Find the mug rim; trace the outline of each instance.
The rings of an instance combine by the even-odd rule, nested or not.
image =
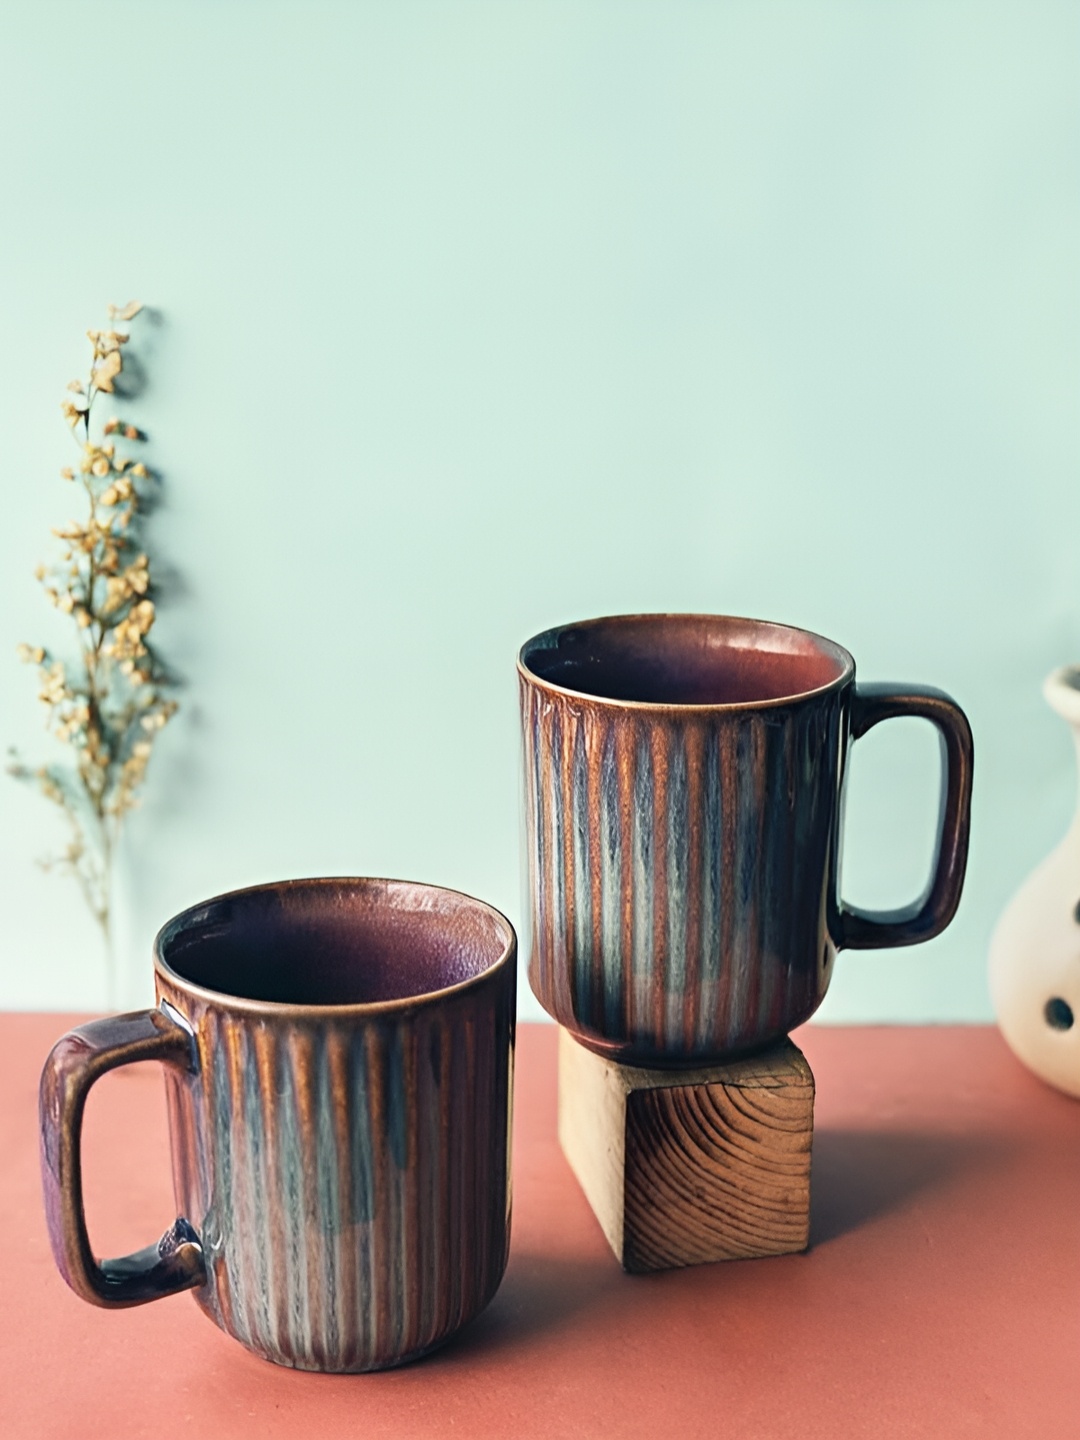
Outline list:
[[[215,1007],[270,1019],[336,1017],[367,1018],[435,1004],[446,998],[456,997],[494,978],[516,961],[517,936],[512,922],[497,908],[465,892],[427,882],[365,876],[315,876],[265,882],[217,894],[187,907],[162,924],[154,939],[152,950],[154,974],[182,992]],[[164,958],[163,947],[172,937],[168,933],[189,917],[219,902],[300,887],[320,887],[326,885],[392,887],[433,892],[462,900],[493,917],[504,944],[497,959],[476,974],[441,988],[383,1000],[328,1003],[324,1004],[255,999],[199,984],[178,973]]]
[[[817,632],[785,623],[711,612],[668,612],[664,611],[597,616],[584,620],[561,623],[537,633],[524,642],[518,653],[517,666],[519,677],[538,689],[616,709],[678,714],[751,711],[790,705],[839,689],[854,678],[855,660],[846,648]],[[610,624],[670,621],[725,621],[803,637],[819,643],[841,663],[839,675],[822,685],[781,696],[756,700],[704,702],[681,702],[621,699],[572,688],[541,676],[527,664],[526,651],[542,639],[566,631]]]

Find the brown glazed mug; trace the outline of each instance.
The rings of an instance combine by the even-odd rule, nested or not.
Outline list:
[[[518,662],[523,729],[532,988],[545,1009],[583,1044],[615,1060],[648,1065],[702,1064],[752,1050],[780,1037],[813,1014],[825,994],[837,949],[908,945],[932,938],[948,926],[960,898],[967,856],[973,753],[969,722],[948,695],[923,687],[856,684],[853,658],[838,644],[803,630],[752,620],[706,615],[643,615],[599,619],[551,629],[525,643]],[[868,914],[840,901],[838,856],[849,743],[892,716],[924,716],[938,729],[943,751],[942,800],[931,879],[919,901],[895,912]]]
[[[422,1355],[454,1334],[492,1299],[504,1272],[509,1244],[511,1103],[517,945],[511,923],[485,903],[434,886],[370,879],[312,879],[268,885],[228,894],[188,910],[164,926],[155,943],[156,1009],[91,1022],[62,1037],[45,1063],[40,1090],[41,1153],[47,1216],[55,1260],[70,1286],[92,1304],[127,1307],[187,1289],[220,1328],[269,1361],[308,1370],[347,1372],[385,1368]],[[80,1132],[86,1094],[97,1077],[116,1066],[150,1058],[164,1062],[178,1220],[157,1244],[121,1259],[97,1260],[90,1249],[80,1191]]]

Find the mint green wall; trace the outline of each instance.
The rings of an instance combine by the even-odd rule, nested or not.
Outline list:
[[[183,714],[163,740],[123,861],[121,954],[126,1002],[146,994],[149,942],[159,922],[190,901],[248,882],[302,873],[377,873],[431,879],[478,893],[519,917],[515,651],[522,638],[561,619],[633,609],[717,609],[821,629],[853,650],[863,676],[938,683],[966,705],[977,736],[976,809],[969,889],[954,929],[922,950],[841,957],[823,1016],[834,1020],[988,1018],[984,957],[991,926],[1008,893],[1065,828],[1076,790],[1068,735],[1039,699],[1043,674],[1080,653],[1080,187],[1079,9],[1073,4],[492,3],[108,3],[95,5],[4,5],[0,27],[0,445],[5,521],[0,537],[0,736],[31,751],[43,742],[32,677],[14,661],[14,644],[58,633],[30,575],[72,496],[55,474],[69,450],[57,404],[107,301],[139,296],[163,312],[146,354],[154,385],[138,409],[169,484],[154,543],[184,583],[161,611],[157,640],[189,679]],[[73,886],[33,865],[59,834],[44,802],[6,781],[0,793],[1,1005],[82,1008],[104,1003],[97,943]],[[926,867],[937,749],[918,725],[898,725],[865,741],[856,761],[845,868],[848,898],[879,904],[909,898]]]

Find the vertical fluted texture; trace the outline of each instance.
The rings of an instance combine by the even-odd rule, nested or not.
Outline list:
[[[548,1012],[588,1043],[622,1058],[718,1058],[778,1037],[812,1012],[823,995],[834,948],[827,932],[844,727],[843,695],[834,691],[787,705],[733,710],[621,708],[521,681],[531,925],[530,982]]]
[[[490,1300],[505,1270],[509,1233],[509,1128],[514,996],[512,978],[501,974],[437,1004],[389,1011],[361,1022],[334,1018],[265,1018],[220,1006],[204,1007],[162,985],[162,994],[187,1016],[197,1035],[201,1069],[195,1078],[168,1077],[175,1185],[180,1209],[201,1234],[210,1278],[196,1297],[220,1326],[263,1357],[299,1368],[338,1371],[375,1369],[422,1353],[456,1330]]]

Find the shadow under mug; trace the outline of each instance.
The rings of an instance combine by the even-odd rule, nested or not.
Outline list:
[[[840,645],[806,631],[759,621],[709,615],[644,615],[605,618],[551,629],[525,643],[518,660],[523,738],[532,989],[545,1009],[587,1047],[618,1061],[650,1065],[702,1064],[765,1046],[810,1017],[825,995],[837,949],[908,945],[930,939],[947,927],[959,903],[967,857],[973,756],[970,726],[956,703],[937,689],[856,683],[854,660]],[[838,876],[844,783],[850,742],[893,716],[921,716],[936,726],[943,746],[943,784],[935,853],[929,885],[915,904],[889,913],[866,913],[840,901]]]
[[[61,1038],[45,1063],[40,1090],[41,1154],[47,1216],[54,1257],[69,1286],[92,1304],[128,1307],[189,1288],[214,1323],[261,1357],[300,1369],[345,1372],[378,1369],[418,1357],[448,1339],[491,1300],[506,1268],[510,1221],[510,1139],[517,944],[510,922],[487,904],[435,886],[370,879],[317,879],[272,884],[225,895],[185,911],[162,928],[153,952],[158,1008],[91,1022]],[[80,1135],[86,1094],[97,1077],[118,1065],[149,1059],[164,1061],[175,1191],[180,1217],[158,1244],[121,1259],[97,1261],[90,1248],[81,1196]]]

